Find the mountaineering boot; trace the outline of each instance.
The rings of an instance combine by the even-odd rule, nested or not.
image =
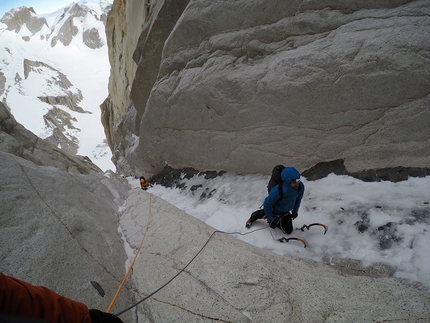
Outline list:
[[[245,228],[246,227],[248,229],[250,229],[252,225],[251,219],[248,219],[246,222]]]
[[[250,217],[246,222],[245,228],[246,227],[248,229],[252,226],[253,222],[254,222],[259,219],[263,219],[265,217],[264,210],[260,209],[252,213]]]

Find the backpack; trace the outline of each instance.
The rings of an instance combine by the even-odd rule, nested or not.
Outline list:
[[[274,186],[278,185],[278,191],[280,196],[279,200],[283,198],[283,192],[282,188],[283,182],[281,176],[282,171],[284,170],[285,166],[281,165],[277,165],[272,169],[272,173],[271,177],[267,186],[268,190],[269,193]]]

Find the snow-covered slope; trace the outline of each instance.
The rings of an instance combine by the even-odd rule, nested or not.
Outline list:
[[[309,245],[305,250],[301,242],[280,243],[275,240],[285,236],[279,229],[271,230],[266,221],[258,220],[249,231],[244,226],[251,213],[259,208],[267,194],[266,185],[270,177],[261,175],[251,175],[243,176],[227,173],[222,176],[210,179],[197,175],[189,179],[184,178],[178,181],[175,188],[167,188],[160,185],[155,185],[147,191],[165,200],[216,229],[227,232],[249,233],[254,230],[260,230],[245,236],[235,234],[238,238],[258,247],[282,255],[310,258],[335,266],[340,265],[344,259],[354,259],[366,266],[387,266],[386,271],[398,277],[421,283],[430,288],[430,263],[427,255],[430,242],[430,199],[428,193],[430,189],[430,177],[420,178],[410,178],[406,181],[397,183],[387,182],[364,182],[349,176],[339,176],[332,174],[325,178],[315,181],[308,181],[302,177],[305,187],[305,193],[299,212],[299,216],[294,222],[294,226],[300,228],[303,224],[322,223],[328,225],[328,231],[324,236],[324,228],[317,226],[303,232],[298,229],[289,236],[305,239]],[[130,184],[134,187],[139,187],[138,179],[130,179]]]
[[[106,141],[103,127],[100,120],[100,105],[107,95],[107,87],[110,69],[108,58],[105,31],[106,15],[113,1],[98,1],[84,0],[50,14],[39,16],[33,11],[25,7],[14,9],[5,14],[1,20],[0,29],[0,100],[8,106],[17,121],[40,137],[52,140],[55,144],[71,153],[87,156],[103,170],[116,169],[110,159],[111,153]]]

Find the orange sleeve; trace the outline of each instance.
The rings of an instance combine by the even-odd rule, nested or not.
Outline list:
[[[32,285],[23,281],[5,275],[0,272],[0,313],[10,316],[23,317],[41,319],[50,323],[92,323],[88,308],[85,304],[75,301],[59,295],[45,287]]]

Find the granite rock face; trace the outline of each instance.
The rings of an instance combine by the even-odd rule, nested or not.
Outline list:
[[[398,182],[407,180],[410,177],[425,177],[430,175],[430,168],[410,167],[392,167],[377,169],[371,169],[354,172],[348,172],[344,164],[344,160],[339,159],[328,162],[321,162],[308,169],[300,174],[308,180],[317,180],[325,177],[331,173],[338,175],[348,175],[366,182],[374,182],[385,181]]]
[[[134,57],[137,67],[130,93],[110,91],[110,101],[115,102],[120,95],[130,95],[131,101],[119,112],[116,104],[110,105],[109,116],[117,122],[105,123],[119,168],[156,175],[166,164],[175,168],[188,167],[205,170],[225,170],[240,173],[268,173],[275,164],[293,164],[301,171],[321,162],[344,158],[346,167],[350,172],[389,167],[428,167],[430,152],[429,50],[427,45],[430,41],[429,2],[424,0],[368,1],[225,1],[200,0],[168,1],[152,1],[149,16],[143,27]],[[137,6],[140,1],[127,1],[127,7]],[[118,53],[110,58],[116,66],[118,62]],[[116,38],[116,48],[122,42]],[[115,80],[124,83],[124,77]]]
[[[36,13],[32,7],[29,8],[25,7],[21,7],[11,12],[7,12],[0,20],[3,23],[7,25],[7,30],[14,30],[17,34],[21,30],[22,26],[26,26],[27,28],[33,35],[41,30],[44,26],[48,27],[46,19],[42,17],[38,17]]]
[[[0,215],[0,272],[37,285],[46,286],[59,294],[84,303],[89,307],[105,311],[113,297],[125,273],[124,263],[127,259],[123,241],[118,232],[118,209],[124,202],[130,186],[124,179],[108,174],[102,175],[100,170],[86,157],[72,156],[41,139],[16,122],[5,106],[0,102]],[[115,305],[114,310],[126,308],[132,301],[132,293],[125,287]],[[131,314],[124,314],[124,322],[132,322]],[[98,291],[93,286],[100,286]]]
[[[0,95],[2,95],[4,93],[5,89],[6,77],[5,79],[4,73],[0,71]]]
[[[127,174],[133,173],[127,162],[124,158],[129,146],[135,142],[139,127],[138,121],[135,117],[135,110],[131,102],[130,95],[131,87],[134,79],[137,66],[133,59],[133,54],[141,36],[141,32],[144,25],[150,29],[150,23],[145,24],[149,14],[150,2],[149,0],[143,1],[114,1],[112,8],[108,14],[106,24],[106,32],[109,51],[109,56],[111,67],[111,72],[109,80],[109,97],[100,105],[102,113],[101,119],[104,127],[107,140],[113,154],[114,163],[123,165],[121,171]]]
[[[104,44],[98,29],[93,27],[88,29],[80,24],[76,25],[76,21],[82,21],[85,19],[91,19],[91,14],[93,19],[100,20],[100,18],[95,15],[84,6],[82,8],[79,4],[74,4],[69,8],[67,8],[67,15],[56,24],[60,26],[57,32],[53,27],[53,36],[51,42],[51,46],[54,47],[59,41],[65,46],[69,46],[75,36],[79,33],[80,29],[83,31],[82,38],[83,43],[88,47],[92,49],[96,49],[101,48]]]
[[[87,175],[75,174],[50,166],[41,166],[13,154],[0,151],[0,162],[2,166],[0,170],[0,202],[2,206],[0,221],[0,272],[37,285],[46,286],[61,295],[84,303],[90,308],[95,308],[105,311],[113,297],[125,273],[124,264],[127,258],[122,241],[117,231],[118,226],[117,209],[124,202],[129,186],[118,178],[108,178],[98,174]],[[115,308],[123,309],[131,303],[131,293],[124,288]],[[101,296],[93,286],[92,281],[97,282],[105,292],[105,297]],[[132,318],[125,316],[130,323]]]

